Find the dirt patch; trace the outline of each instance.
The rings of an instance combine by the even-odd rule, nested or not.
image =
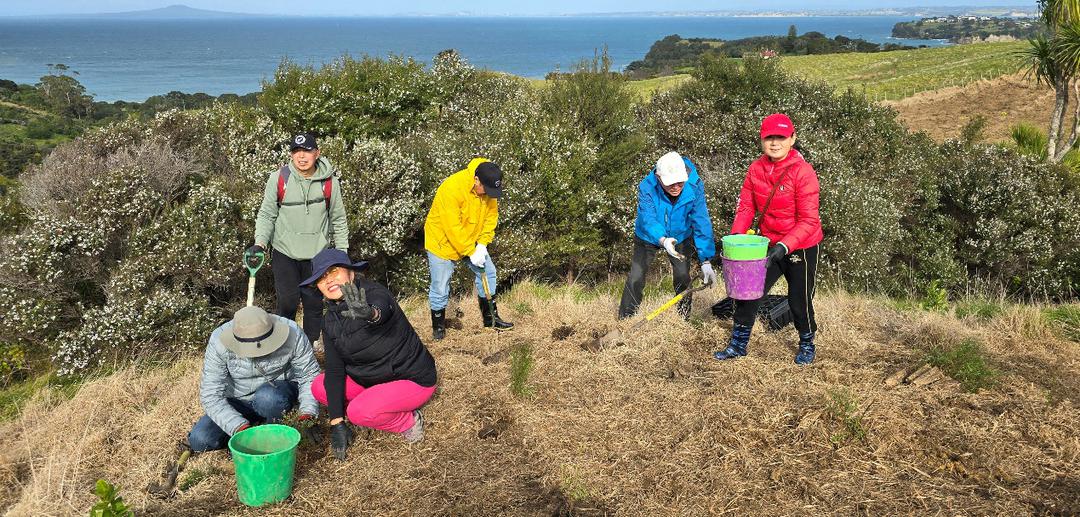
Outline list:
[[[574,327],[565,324],[559,326],[552,330],[551,334],[551,338],[556,341],[561,341],[566,339],[575,333]]]
[[[483,440],[490,440],[497,439],[500,435],[508,430],[512,424],[512,420],[507,415],[500,415],[487,418],[481,429],[477,433],[477,437]]]
[[[984,131],[984,141],[992,143],[1009,141],[1011,128],[1022,121],[1043,128],[1048,123],[1053,106],[1054,96],[1052,89],[1044,85],[1039,85],[1022,74],[1016,74],[995,79],[979,81],[960,87],[953,87],[920,93],[912,97],[882,103],[896,109],[904,125],[915,131],[924,131],[936,141],[960,137],[962,129],[970,120],[980,115],[986,118],[987,125]]]

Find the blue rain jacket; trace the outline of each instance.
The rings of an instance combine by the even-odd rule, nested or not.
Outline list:
[[[663,188],[653,169],[639,184],[639,194],[635,232],[636,237],[657,246],[661,237],[671,237],[680,243],[692,236],[698,253],[699,260],[703,262],[712,259],[715,255],[716,246],[711,222],[705,199],[704,186],[693,163],[689,159],[682,157],[688,169],[688,179],[680,196],[672,203]]]

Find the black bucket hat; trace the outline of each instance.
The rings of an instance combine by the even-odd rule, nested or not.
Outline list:
[[[312,259],[312,275],[301,283],[299,287],[312,287],[331,267],[338,266],[345,267],[357,271],[362,271],[368,267],[368,262],[365,261],[353,262],[344,251],[334,248],[329,248],[321,251]]]

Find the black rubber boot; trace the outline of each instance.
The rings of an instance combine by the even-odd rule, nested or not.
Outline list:
[[[513,324],[502,320],[498,314],[497,305],[493,297],[490,303],[486,298],[478,297],[479,304],[483,321],[484,327],[494,327],[497,331],[509,330],[513,328]]]
[[[438,310],[431,310],[431,316],[433,336],[434,340],[440,340],[444,338],[446,333],[445,320],[445,309]]]

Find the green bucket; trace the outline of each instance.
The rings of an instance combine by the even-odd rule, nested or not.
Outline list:
[[[232,436],[228,443],[235,467],[235,474],[240,502],[253,507],[280,502],[289,497],[293,488],[297,446],[301,438],[300,432],[290,426],[277,424],[266,424],[246,429]]]
[[[722,239],[723,255],[726,259],[738,261],[747,260],[759,260],[766,257],[768,249],[769,239],[760,235],[738,234],[724,236]]]

